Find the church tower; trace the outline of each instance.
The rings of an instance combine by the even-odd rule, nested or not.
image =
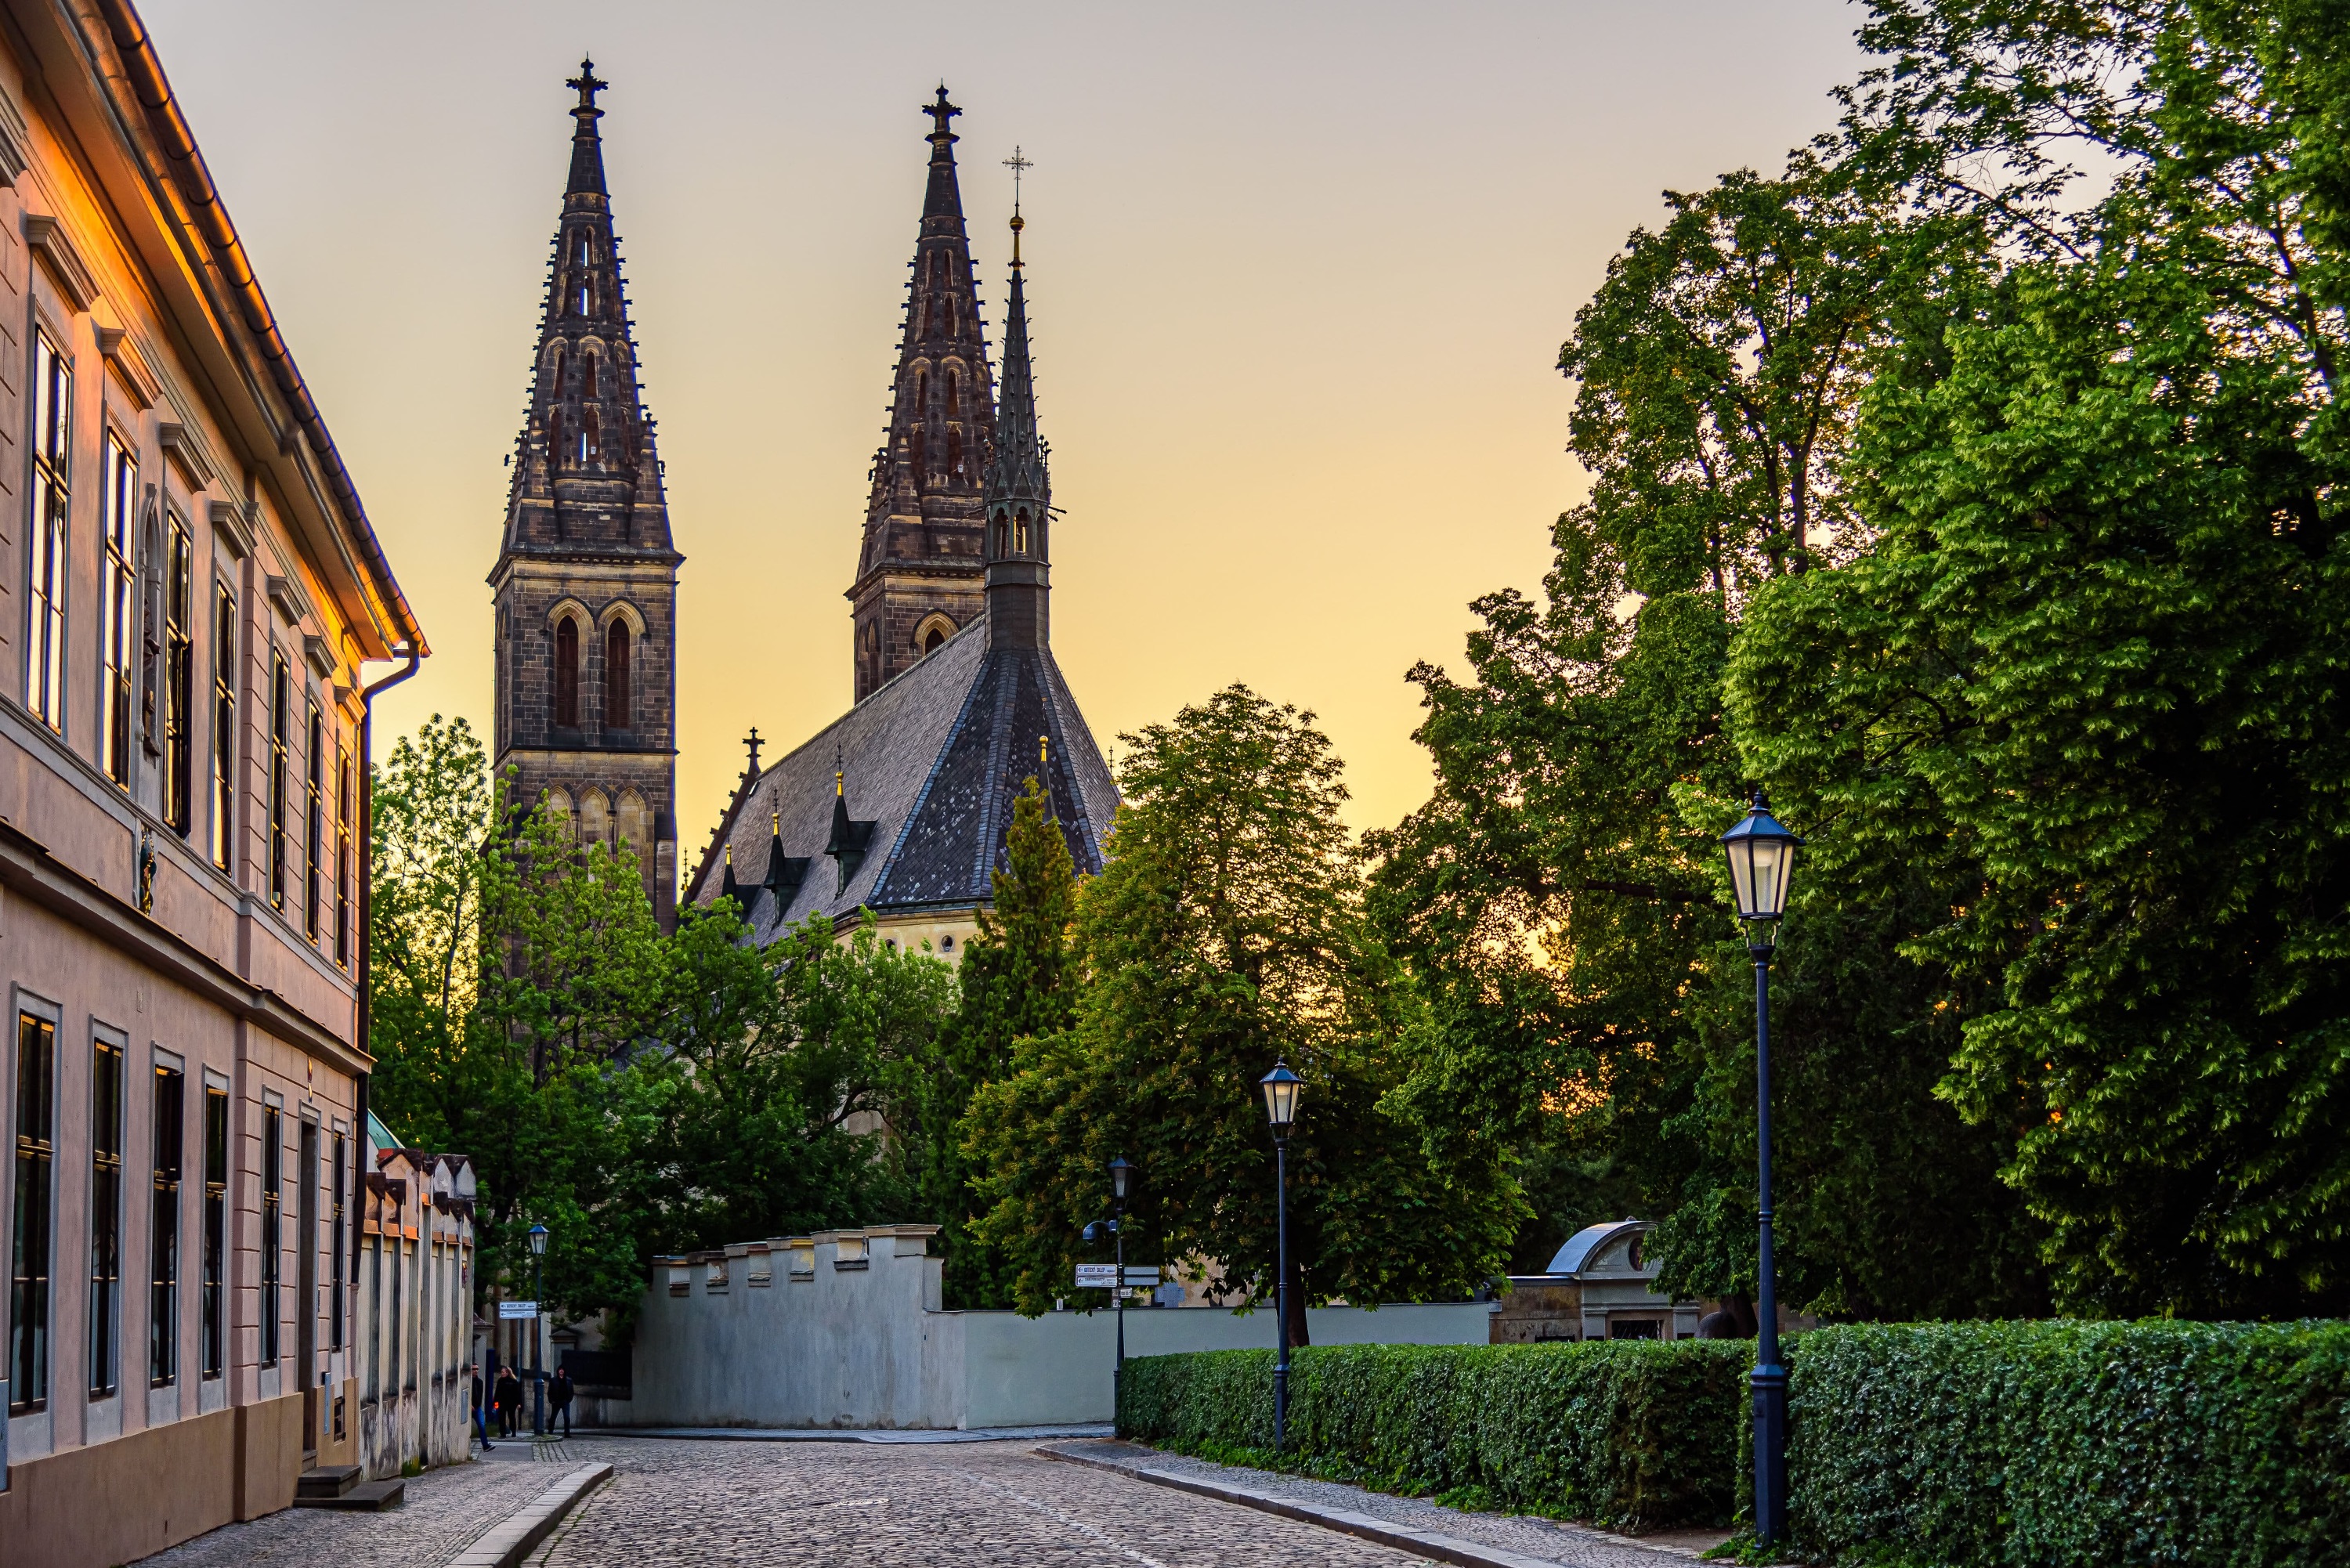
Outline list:
[[[511,458],[514,470],[500,557],[491,576],[495,623],[495,769],[517,771],[517,802],[543,800],[585,841],[627,845],[639,857],[661,928],[673,925],[676,878],[674,811],[675,586],[681,556],[673,547],[652,421],[645,413],[601,155],[596,94],[607,88],[585,60],[577,78],[569,173],[555,239],[526,418]]]
[[[1030,357],[1020,243],[1024,224],[1015,198],[1009,299],[1003,339],[1003,370],[993,449],[983,485],[988,519],[984,576],[989,642],[992,649],[1042,649],[1049,647],[1049,537],[1051,519],[1048,450],[1039,432]],[[1027,165],[1016,148],[1012,163],[1016,172]]]
[[[928,187],[915,254],[887,439],[873,464],[868,512],[851,599],[856,700],[862,701],[980,617],[984,593],[985,507],[983,484],[990,456],[993,387],[959,189],[950,120],[961,113],[941,85],[932,106]]]

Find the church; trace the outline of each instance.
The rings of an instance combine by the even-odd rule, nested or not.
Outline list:
[[[1050,451],[1038,428],[1017,204],[999,382],[991,358],[957,177],[953,105],[942,85],[929,106],[927,178],[885,442],[875,458],[848,597],[854,705],[837,719],[765,767],[753,730],[746,768],[681,897],[690,904],[733,898],[761,944],[816,913],[846,922],[870,909],[889,940],[957,960],[991,898],[1017,794],[1038,778],[1080,874],[1099,873],[1118,798],[1111,776],[1050,649]],[[492,577],[496,619],[496,766],[516,768],[522,799],[540,798],[582,838],[633,848],[664,929],[674,924],[677,872],[674,788],[675,587],[681,557],[671,541],[652,421],[643,406],[598,130],[599,81],[583,62],[563,214],[556,237],[528,413],[516,444],[503,550]]]

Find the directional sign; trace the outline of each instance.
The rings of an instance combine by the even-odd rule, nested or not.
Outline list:
[[[499,1304],[499,1315],[502,1320],[519,1319],[534,1319],[539,1316],[539,1304],[535,1301],[502,1301]]]
[[[1119,1282],[1119,1270],[1116,1264],[1077,1264],[1076,1268],[1076,1287],[1080,1288],[1116,1289]],[[1123,1282],[1128,1288],[1149,1288],[1160,1283],[1160,1270],[1154,1266],[1127,1266]]]

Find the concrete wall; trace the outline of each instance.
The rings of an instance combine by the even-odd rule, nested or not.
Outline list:
[[[761,1243],[659,1263],[637,1327],[631,1399],[598,1401],[598,1416],[613,1425],[794,1428],[972,1428],[1099,1422],[1110,1419],[1117,1316],[1107,1310],[1024,1318],[1009,1312],[941,1312],[941,1261],[926,1254],[931,1227],[891,1227]],[[1314,1309],[1308,1319],[1314,1343],[1486,1344],[1490,1333],[1484,1303]],[[1206,1349],[1273,1347],[1276,1327],[1269,1311],[1247,1314],[1211,1307],[1129,1308],[1124,1320],[1129,1357]]]

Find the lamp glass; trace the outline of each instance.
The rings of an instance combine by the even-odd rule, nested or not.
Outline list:
[[[1277,1063],[1275,1068],[1261,1080],[1269,1122],[1276,1131],[1284,1131],[1294,1123],[1303,1081],[1283,1063]]]
[[[546,1251],[549,1233],[545,1226],[534,1223],[527,1233],[529,1248],[533,1257],[543,1257]]]
[[[1759,792],[1753,805],[1746,816],[1721,836],[1741,920],[1774,922],[1783,917],[1788,894],[1794,852],[1802,841],[1772,816]]]
[[[1137,1168],[1121,1156],[1113,1159],[1107,1167],[1112,1179],[1114,1198],[1123,1203],[1128,1197],[1133,1175]]]

